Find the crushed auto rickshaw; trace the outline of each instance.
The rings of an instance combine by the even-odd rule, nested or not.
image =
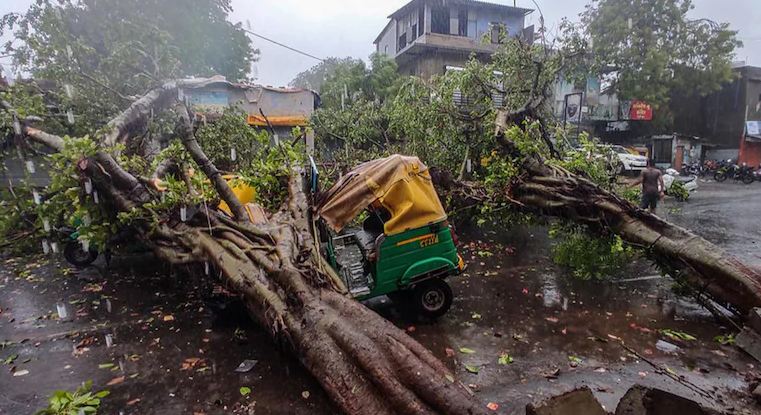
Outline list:
[[[466,266],[456,249],[456,237],[434,187],[427,167],[416,157],[394,155],[389,157],[363,163],[345,175],[328,191],[319,195],[316,205],[316,215],[321,224],[320,241],[326,260],[344,282],[350,295],[360,301],[383,295],[404,306],[412,305],[419,314],[434,318],[444,315],[452,304],[453,293],[445,278],[461,273]],[[358,215],[362,219],[361,229],[342,232]]]

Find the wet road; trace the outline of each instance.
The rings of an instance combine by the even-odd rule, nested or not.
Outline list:
[[[732,347],[719,345],[713,337],[734,332],[698,306],[673,294],[670,281],[660,277],[648,264],[634,263],[614,281],[602,283],[574,281],[548,260],[549,245],[544,228],[522,228],[498,235],[493,230],[480,235],[461,235],[467,246],[462,252],[471,265],[466,274],[451,281],[456,297],[452,311],[435,324],[401,315],[383,298],[369,305],[405,329],[447,363],[458,379],[471,386],[479,400],[499,404],[498,414],[522,414],[526,403],[587,384],[609,411],[630,386],[637,383],[663,388],[732,413],[756,413],[761,408],[748,401],[746,375],[756,372],[756,363]],[[109,389],[113,394],[104,400],[104,414],[184,413],[330,414],[336,412],[318,386],[290,356],[281,353],[264,333],[244,319],[218,318],[203,306],[193,282],[144,255],[118,255],[109,272],[101,265],[77,272],[42,258],[6,259],[0,266],[0,342],[0,361],[18,354],[13,364],[0,367],[0,414],[32,414],[55,389],[71,389],[91,378],[98,389]],[[688,204],[665,203],[660,212],[734,252],[760,259],[753,249],[759,241],[758,222],[750,214],[754,206],[761,206],[760,186],[704,185]],[[656,348],[660,329],[678,330],[694,336],[697,340],[679,342],[679,350],[670,354]],[[249,373],[233,372],[243,359],[259,360]],[[57,301],[66,304],[68,319],[57,319]],[[241,386],[251,387],[251,394],[245,397],[238,392]],[[25,376],[12,376],[11,367],[18,371],[29,370]],[[677,382],[668,376],[669,371],[689,382]],[[620,346],[620,340],[641,356],[636,356]],[[108,347],[105,335],[112,334],[113,345]],[[643,357],[661,367],[660,371],[644,361]]]
[[[729,181],[720,184],[712,181],[701,181],[699,190],[693,194],[688,203],[669,203],[659,212],[669,220],[692,230],[701,236],[740,257],[747,263],[761,267],[761,207],[761,183],[755,182],[749,185]]]

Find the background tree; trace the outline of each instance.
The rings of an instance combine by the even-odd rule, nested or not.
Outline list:
[[[727,23],[720,24],[706,19],[693,19],[688,16],[693,7],[692,0],[663,1],[659,0],[593,0],[581,15],[581,23],[576,28],[589,45],[589,74],[604,75],[612,83],[610,88],[622,100],[642,100],[652,105],[655,111],[655,124],[659,129],[669,130],[672,120],[669,104],[674,91],[693,91],[699,95],[705,95],[718,90],[722,84],[732,79],[731,63],[734,56],[734,49],[742,45]]]
[[[233,81],[245,79],[259,52],[251,48],[251,43],[242,28],[227,21],[231,7],[230,0],[37,0],[25,13],[5,15],[0,22],[0,33],[11,33],[15,40],[4,45],[4,53],[12,54],[15,64],[39,82],[50,105],[59,111],[58,120],[68,125],[65,132],[82,134],[98,127],[134,99],[168,79],[195,76],[222,75]],[[72,118],[67,113],[76,107]]]
[[[353,67],[351,66],[359,65],[361,61],[357,59],[349,57],[344,58],[328,57],[318,64],[305,71],[299,73],[288,85],[294,87],[310,89],[315,91],[320,92],[324,83],[338,71],[343,70],[342,68]]]

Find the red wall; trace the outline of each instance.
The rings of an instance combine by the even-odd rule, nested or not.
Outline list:
[[[738,164],[746,163],[751,166],[758,167],[761,163],[761,143],[757,142],[746,141],[744,136],[740,142],[740,149],[738,159]]]

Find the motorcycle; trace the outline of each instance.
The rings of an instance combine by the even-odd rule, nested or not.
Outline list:
[[[714,179],[718,182],[723,182],[730,178],[734,179],[736,181],[741,181],[745,184],[752,184],[756,179],[752,168],[745,163],[741,166],[734,163],[729,159],[727,163],[719,168],[714,175]]]
[[[702,167],[700,177],[704,177],[707,175],[712,175],[716,173],[716,172],[720,167],[720,165],[718,161],[714,160],[706,160],[703,165]]]
[[[704,176],[704,167],[700,162],[695,162],[688,165],[685,165],[682,170],[682,175],[687,176]]]

